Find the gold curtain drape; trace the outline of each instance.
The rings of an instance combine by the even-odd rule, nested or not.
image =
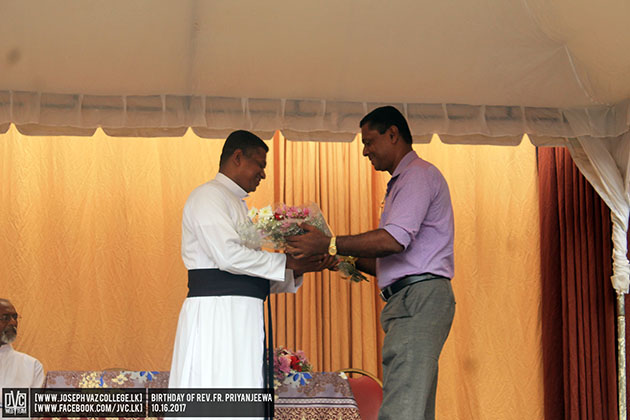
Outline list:
[[[24,137],[12,127],[0,137],[0,280],[0,297],[11,298],[22,316],[16,348],[40,359],[47,370],[101,369],[115,367],[142,370],[168,370],[179,309],[186,292],[186,273],[179,255],[181,211],[190,191],[216,174],[222,141],[198,139],[190,130],[183,138],[109,138],[99,130],[92,138]],[[430,145],[414,145],[421,156],[437,165],[449,181],[456,217],[456,274],[453,282],[457,303],[455,320],[440,361],[438,412],[441,418],[473,419],[542,418],[543,399],[540,332],[540,288],[538,206],[534,147],[526,141],[519,147],[451,146],[434,139]],[[361,143],[289,143],[278,134],[269,143],[267,178],[247,203],[259,207],[273,202],[318,203],[336,234],[357,233],[376,227],[388,174],[375,172],[361,153]],[[332,370],[352,366],[380,374],[380,350],[383,337],[378,318],[382,307],[374,282],[351,285],[336,273],[308,274],[299,294],[273,297],[276,343],[303,350],[318,370]]]

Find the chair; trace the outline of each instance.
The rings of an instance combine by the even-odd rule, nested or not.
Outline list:
[[[375,375],[360,369],[349,368],[340,370],[337,372],[343,372],[347,374],[358,374],[362,376],[354,377],[349,376],[348,380],[356,401],[359,411],[362,420],[377,420],[379,410],[382,403],[383,394],[382,391],[382,382]]]

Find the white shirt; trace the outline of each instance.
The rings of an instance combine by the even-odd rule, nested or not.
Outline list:
[[[23,353],[14,350],[10,344],[5,344],[0,347],[0,389],[5,388],[37,388],[42,387],[44,380],[44,373],[42,364],[33,357]],[[2,394],[0,391],[0,407],[2,407]]]
[[[222,173],[218,173],[214,179],[196,188],[190,195],[184,207],[182,226],[182,258],[187,269],[215,268],[235,274],[242,274],[271,280],[272,293],[295,292],[302,282],[302,278],[294,279],[292,270],[286,270],[286,256],[281,253],[275,253],[252,249],[245,247],[237,231],[239,224],[247,220],[247,207],[243,199],[249,195],[237,184]]]

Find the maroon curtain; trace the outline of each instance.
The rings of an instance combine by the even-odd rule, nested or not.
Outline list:
[[[542,334],[546,420],[617,420],[615,307],[616,296],[610,281],[612,272],[610,211],[578,170],[566,148],[538,148],[540,220],[541,226],[542,308]]]

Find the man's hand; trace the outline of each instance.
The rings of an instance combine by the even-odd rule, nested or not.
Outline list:
[[[304,234],[287,237],[287,253],[298,259],[318,255],[327,254],[330,241],[330,237],[323,234],[320,230],[313,226],[303,222],[300,227],[305,230]]]
[[[327,254],[322,254],[314,256],[297,259],[287,253],[286,267],[293,270],[296,278],[308,272],[317,272],[326,269],[333,270],[337,269],[338,262],[336,258]]]

